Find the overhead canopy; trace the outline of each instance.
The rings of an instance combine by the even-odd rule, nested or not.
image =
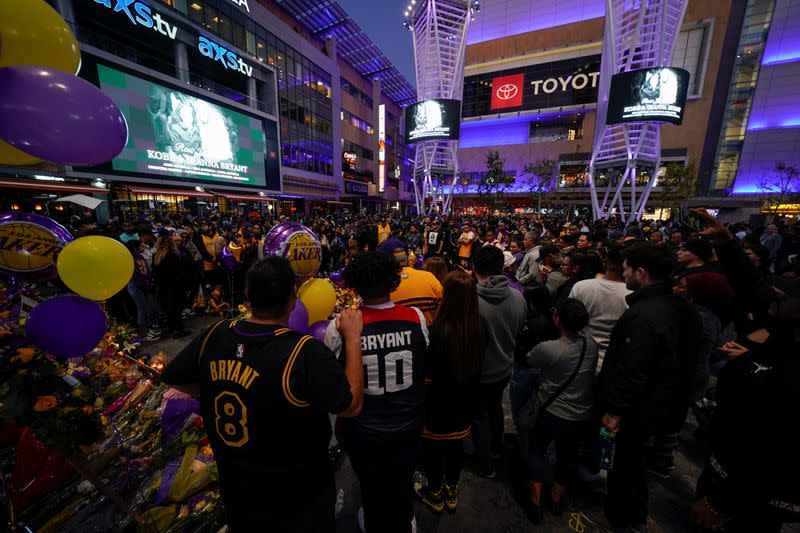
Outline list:
[[[130,185],[125,187],[132,193],[139,194],[174,196],[183,196],[194,197],[211,198],[213,194],[203,191],[198,191],[194,189],[181,189],[161,188],[146,186]]]
[[[249,201],[257,202],[260,201],[276,201],[276,199],[271,197],[263,196],[256,194],[249,194],[233,192],[221,191],[213,191],[213,195],[214,194],[225,197],[230,200]]]
[[[347,206],[352,206],[352,202],[336,201],[331,200],[327,201],[327,203],[332,205]]]
[[[0,187],[21,188],[55,191],[55,192],[88,193],[107,192],[102,189],[96,188],[89,185],[83,185],[68,183],[37,180],[24,180],[2,179],[0,182]]]
[[[73,194],[75,195],[65,196],[54,201],[59,202],[71,202],[76,204],[93,210],[97,208],[104,200],[82,194]]]
[[[335,39],[338,56],[346,62],[367,80],[380,80],[382,92],[400,107],[405,106],[416,101],[417,95],[414,87],[385,56],[380,49],[338,3],[334,0],[277,0],[277,3],[290,13],[296,20],[307,27],[314,36],[326,39],[331,38]]]

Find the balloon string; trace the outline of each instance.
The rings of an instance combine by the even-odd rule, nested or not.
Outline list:
[[[570,513],[570,517],[568,523],[569,528],[577,533],[584,533],[586,530],[586,524],[590,525],[597,529],[601,533],[611,533],[611,531],[591,520],[586,514],[582,512],[576,512]]]

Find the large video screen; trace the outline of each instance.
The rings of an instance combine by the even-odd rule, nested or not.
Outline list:
[[[441,139],[458,140],[460,127],[460,101],[453,99],[434,99],[418,102],[408,106],[405,111],[406,127],[405,143],[412,143],[432,139]]]
[[[129,130],[128,142],[123,151],[111,163],[113,170],[151,175],[185,178],[228,184],[265,187],[265,137],[262,120],[207,101],[186,93],[98,64],[98,79],[101,90],[115,102],[125,117]]]
[[[607,118],[607,124],[644,121],[652,121],[682,124],[688,88],[689,72],[679,68],[660,67],[631,71],[614,75],[611,80]]]

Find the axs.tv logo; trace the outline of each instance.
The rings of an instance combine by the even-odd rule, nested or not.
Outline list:
[[[145,3],[138,0],[93,0],[107,8],[113,8],[113,13],[124,13],[133,25],[153,29],[157,32],[174,40],[177,33],[177,27],[164,20],[159,13],[153,11],[151,7]]]
[[[198,48],[201,54],[215,61],[219,61],[226,69],[237,71],[248,76],[252,76],[253,71],[253,67],[247,63],[233,51],[229,50],[223,45],[204,36],[200,36],[199,41]]]

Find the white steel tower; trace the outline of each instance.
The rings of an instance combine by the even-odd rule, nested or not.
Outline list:
[[[440,98],[461,100],[463,95],[464,62],[467,32],[470,22],[480,7],[477,0],[411,0],[405,12],[405,25],[412,33],[415,58],[418,97],[419,101]],[[449,213],[455,183],[458,175],[458,163],[457,159],[458,141],[437,139],[417,142],[413,178],[416,205],[418,213],[424,213],[426,200],[430,200],[428,214],[439,210],[443,214]]]
[[[648,121],[606,125],[611,75],[639,69],[670,66],[675,40],[680,30],[688,0],[606,0],[606,10],[596,128],[589,170],[589,180],[594,219],[607,218],[614,208],[625,223],[640,219],[657,175],[660,164],[660,123]],[[602,170],[615,167],[625,167],[618,179],[610,176],[602,191],[598,191],[596,181]],[[637,195],[637,168],[648,173],[648,178],[643,190]],[[628,186],[628,201],[624,202],[623,190]]]

